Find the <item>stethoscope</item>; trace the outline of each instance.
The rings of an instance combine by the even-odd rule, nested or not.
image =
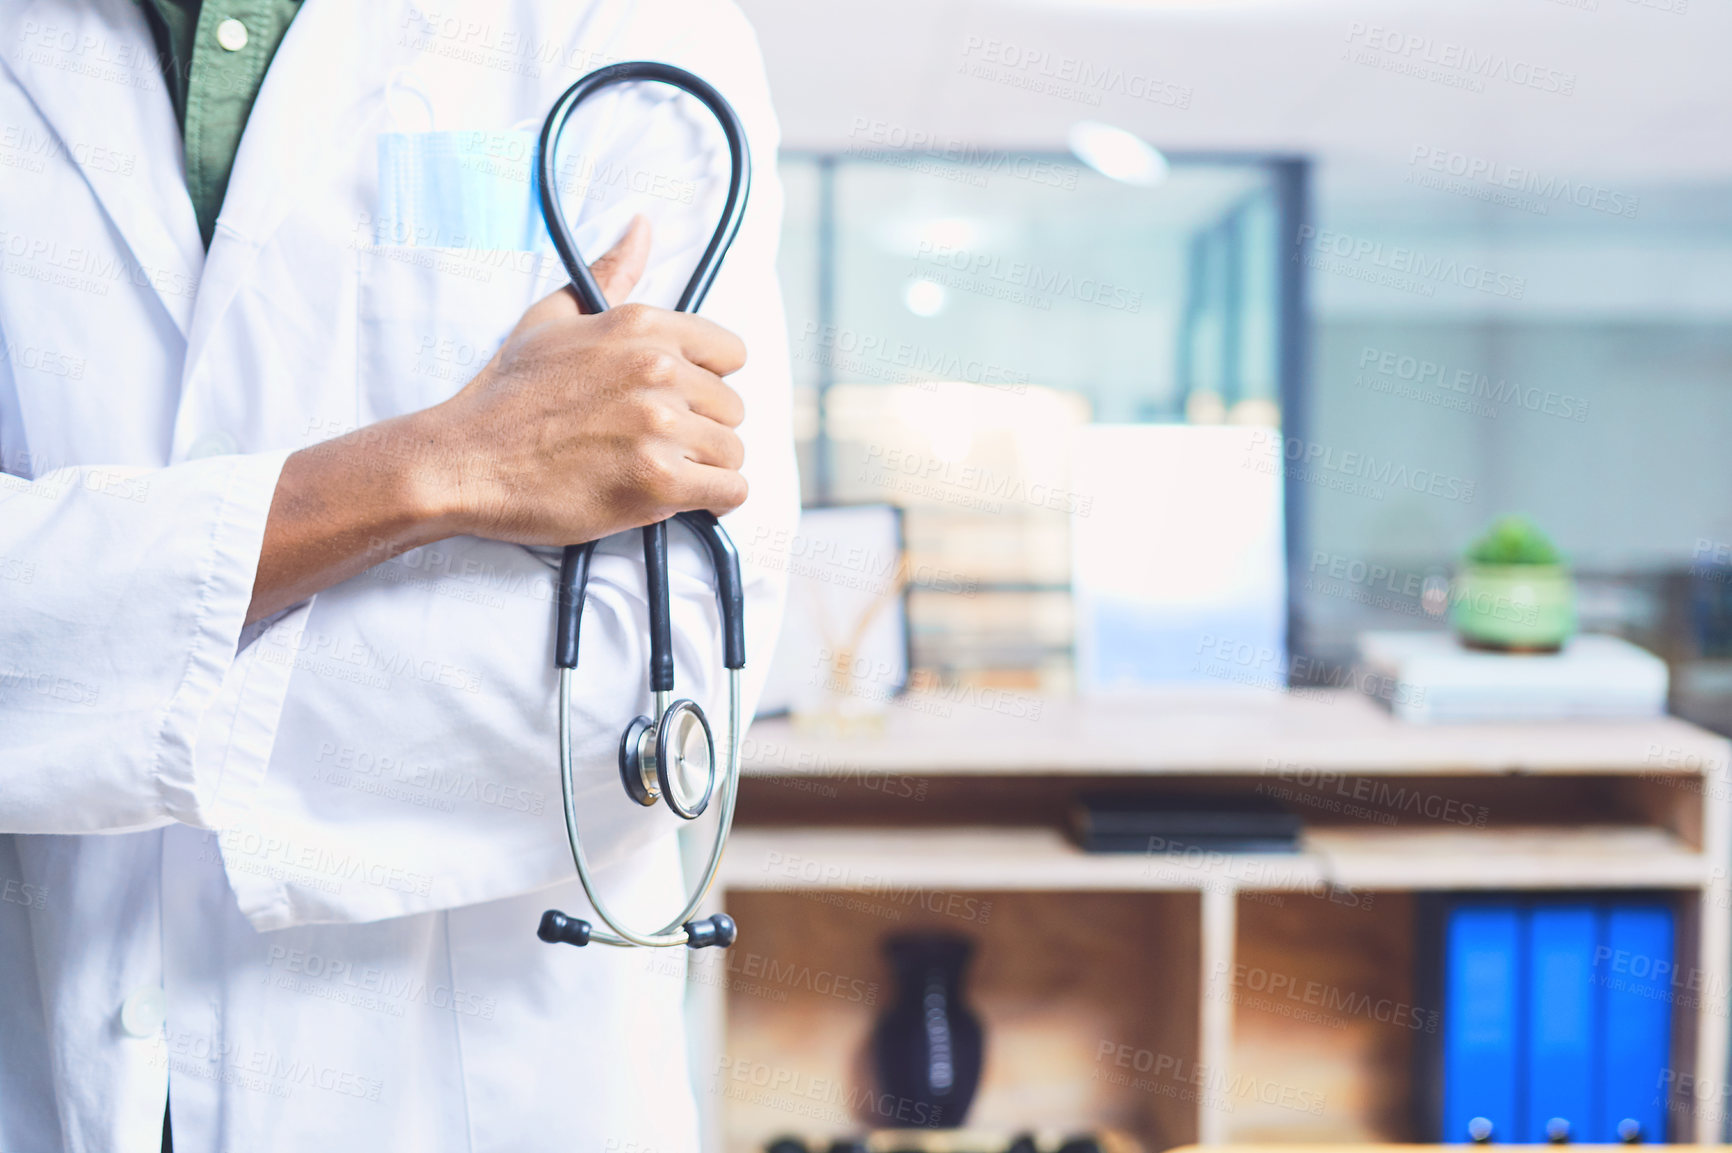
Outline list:
[[[554,909],[543,914],[537,934],[543,941],[584,946],[591,942],[620,947],[728,947],[736,939],[736,925],[725,913],[691,920],[712,885],[733,818],[739,770],[742,716],[741,671],[744,667],[743,592],[737,549],[715,517],[707,512],[683,512],[674,518],[696,536],[708,553],[716,579],[729,691],[728,754],[720,785],[720,816],[708,863],[681,913],[652,933],[633,931],[610,912],[593,880],[579,835],[574,798],[570,721],[572,677],[577,666],[582,608],[595,542],[565,547],[559,576],[555,646],[558,687],[560,769],[565,824],[573,860],[586,895],[610,933]],[[618,752],[619,771],[627,795],[646,808],[664,800],[677,816],[691,821],[706,811],[717,788],[715,738],[702,708],[690,699],[675,700],[666,521],[642,529],[649,610],[650,654],[649,680],[654,702],[653,715],[634,717],[622,736]],[[538,170],[542,214],[556,250],[586,313],[598,314],[609,307],[572,237],[558,200],[555,155],[566,121],[584,100],[611,85],[653,80],[684,91],[704,104],[716,118],[728,143],[732,168],[723,214],[679,301],[676,310],[695,312],[703,301],[740,226],[749,192],[751,161],[738,115],[712,86],[690,72],[659,62],[628,62],[600,68],[574,83],[551,108],[539,139]]]

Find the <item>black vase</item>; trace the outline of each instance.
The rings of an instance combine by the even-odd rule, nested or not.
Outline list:
[[[873,1038],[873,1051],[882,1098],[875,1103],[873,1122],[886,1128],[953,1128],[961,1126],[978,1085],[982,1065],[983,1033],[978,1019],[962,1000],[961,981],[974,944],[966,937],[936,933],[895,936],[886,941],[885,952],[894,973],[896,996],[877,1024]]]

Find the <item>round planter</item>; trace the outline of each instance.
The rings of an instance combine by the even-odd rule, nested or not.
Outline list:
[[[1558,565],[1469,565],[1456,577],[1451,595],[1451,621],[1464,642],[1475,647],[1519,651],[1557,651],[1575,630],[1574,584],[1568,570]]]

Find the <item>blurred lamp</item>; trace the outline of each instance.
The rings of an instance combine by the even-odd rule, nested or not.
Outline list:
[[[1097,121],[1083,120],[1074,124],[1068,132],[1068,146],[1078,159],[1106,177],[1134,185],[1147,187],[1159,184],[1168,175],[1169,163],[1160,152],[1141,138],[1126,130]]]
[[[919,317],[933,317],[943,310],[946,300],[946,293],[943,286],[933,281],[922,278],[914,280],[907,286],[904,296],[904,302],[909,311]]]

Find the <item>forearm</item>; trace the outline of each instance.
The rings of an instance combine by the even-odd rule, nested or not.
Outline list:
[[[405,551],[467,531],[454,488],[460,485],[464,470],[454,464],[452,447],[442,441],[439,424],[426,411],[386,421],[293,453],[284,464],[272,501],[247,618],[248,623],[271,615]]]

